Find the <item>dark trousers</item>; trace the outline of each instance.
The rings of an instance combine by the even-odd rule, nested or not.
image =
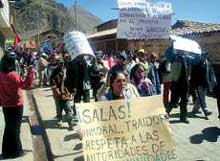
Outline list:
[[[83,95],[83,102],[90,102],[90,91],[88,90],[83,90],[85,91],[79,90],[77,90],[76,95],[74,97],[74,102],[76,103],[80,103],[81,102],[81,98]]]
[[[72,123],[71,122],[73,118],[73,112],[71,108],[70,101],[71,100],[57,100],[57,111],[58,121],[62,121],[62,111],[64,110],[66,114],[68,122],[68,123]]]
[[[215,88],[215,92],[217,101],[218,115],[218,118],[220,118],[220,84],[218,84]]]
[[[90,102],[90,91],[88,90],[83,91],[81,90],[77,90],[75,96],[74,97],[74,101],[73,99],[74,103],[73,108],[72,107],[73,113],[73,115],[76,116],[76,108],[75,103],[80,103],[81,102],[81,98],[83,95],[83,102],[86,102],[84,103],[89,102]]]
[[[19,106],[17,107],[3,107],[3,111],[5,122],[5,126],[3,138],[2,151],[2,157],[5,158],[14,158],[18,157],[23,154],[22,146],[20,138],[20,131],[23,113],[23,106]]]
[[[180,104],[179,102],[180,108],[180,120],[186,120],[187,116],[187,108],[188,92],[188,88],[186,84],[182,83],[183,84],[173,82],[171,88],[171,99],[166,110],[167,113],[169,114],[172,110],[175,105],[178,104],[178,103],[180,99]]]

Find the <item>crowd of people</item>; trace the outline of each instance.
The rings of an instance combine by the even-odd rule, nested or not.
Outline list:
[[[76,114],[75,103],[84,102],[90,102],[91,94],[95,101],[103,101],[121,99],[130,99],[138,97],[145,97],[162,94],[164,106],[168,116],[171,114],[173,108],[180,107],[180,122],[189,123],[187,116],[188,111],[187,106],[191,95],[194,105],[192,112],[194,114],[199,113],[201,108],[206,118],[212,114],[207,105],[206,100],[207,92],[215,95],[217,99],[218,111],[219,113],[218,118],[220,118],[220,73],[212,67],[208,59],[208,53],[201,53],[201,58],[196,64],[190,64],[185,57],[170,58],[170,55],[175,55],[172,45],[166,50],[165,57],[159,58],[156,52],[149,53],[142,49],[127,51],[122,51],[117,54],[110,54],[106,55],[104,52],[100,51],[95,52],[95,58],[85,55],[81,55],[71,61],[71,55],[64,51],[60,52],[56,51],[34,53],[29,50],[17,50],[9,49],[5,54],[1,61],[0,68],[0,105],[2,106],[6,124],[3,141],[3,157],[8,158],[12,158],[22,155],[22,146],[20,142],[20,129],[23,110],[23,102],[21,89],[28,89],[33,81],[35,76],[38,80],[39,89],[46,85],[51,87],[55,104],[57,123],[58,127],[62,125],[62,112],[65,111],[68,120],[69,130],[73,129],[75,124],[73,119]],[[74,106],[71,106],[71,101],[74,101]]]
[[[124,51],[120,52],[116,55],[110,53],[107,57],[102,51],[95,52],[96,57],[80,56],[73,60],[71,60],[71,56],[66,53],[68,59],[65,59],[64,55],[57,57],[57,63],[61,59],[63,59],[63,67],[59,69],[64,73],[62,77],[62,82],[54,81],[57,75],[53,74],[59,66],[59,65],[54,69],[50,78],[50,84],[53,90],[56,105],[56,109],[63,108],[57,105],[57,100],[59,100],[63,89],[65,89],[73,96],[68,98],[68,101],[74,100],[74,103],[85,102],[90,102],[91,94],[91,89],[93,94],[93,98],[97,101],[121,99],[129,99],[135,97],[144,97],[163,94],[163,102],[167,113],[169,116],[173,108],[180,107],[180,122],[189,123],[187,116],[187,105],[191,97],[194,104],[193,110],[191,112],[194,114],[200,113],[200,107],[207,120],[212,113],[206,103],[206,97],[207,93],[215,94],[219,103],[219,98],[218,94],[219,90],[219,84],[217,80],[219,75],[219,73],[213,68],[208,60],[208,53],[203,52],[198,62],[194,63],[189,63],[186,57],[169,58],[170,52],[173,52],[173,55],[177,55],[171,46],[166,51],[164,58],[159,59],[158,54],[154,52],[148,53],[143,49],[132,51]],[[74,106],[72,115],[76,114]],[[59,125],[61,124],[62,119],[58,119]],[[56,89],[59,91],[57,95]],[[59,112],[57,112],[57,116],[59,116]],[[72,124],[70,124],[70,128],[72,128]],[[163,86],[163,93],[161,90]],[[68,107],[69,111],[71,107]]]

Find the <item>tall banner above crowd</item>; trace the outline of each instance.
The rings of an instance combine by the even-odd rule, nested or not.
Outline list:
[[[118,0],[119,14],[117,32],[117,38],[126,39],[142,39],[146,40],[153,39],[168,39],[171,28],[172,8],[171,3],[163,2],[155,2],[144,0]]]
[[[129,161],[133,160],[148,161],[154,161],[158,160],[169,161],[177,158],[173,140],[168,120],[164,117],[165,111],[161,100],[161,96],[151,96],[153,97],[138,98],[130,100],[119,100],[103,102],[86,103],[80,104],[77,109],[78,117],[83,136],[83,141],[84,161]]]
[[[72,32],[66,33],[64,36],[64,42],[67,49],[71,56],[72,61],[73,60],[77,57],[81,55],[84,55],[95,56],[91,47],[86,37],[82,32],[74,31]]]

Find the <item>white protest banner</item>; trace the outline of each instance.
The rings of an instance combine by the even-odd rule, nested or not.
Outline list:
[[[201,54],[202,53],[200,45],[195,41],[193,40],[181,37],[180,36],[170,35],[171,40],[173,40],[173,48],[177,50],[180,50],[189,52],[197,54]]]
[[[117,38],[126,39],[146,39],[144,40],[153,39],[168,39],[171,26],[172,8],[171,3],[163,2],[152,2],[144,0],[118,0],[119,14],[117,32]]]
[[[139,98],[128,100],[120,100],[101,102],[87,103],[79,104],[77,111],[78,118],[83,135],[83,141],[84,161],[129,161],[133,160],[146,161],[152,161],[161,160],[165,161],[176,159],[176,153],[168,121],[164,117],[165,110],[164,109],[161,96],[153,96],[151,97]]]
[[[72,60],[81,55],[86,55],[95,56],[91,47],[86,37],[83,33],[76,31],[72,31],[74,32],[70,32],[64,35],[64,39],[65,45],[67,49],[67,51],[71,54],[71,58]]]

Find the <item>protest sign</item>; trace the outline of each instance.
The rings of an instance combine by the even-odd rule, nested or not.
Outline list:
[[[179,50],[186,51],[191,53],[200,54],[202,53],[200,45],[195,41],[193,41],[193,40],[181,37],[180,36],[170,35],[171,40],[173,40],[173,48],[177,50]]]
[[[168,121],[165,119],[164,115],[165,111],[161,100],[161,96],[144,97],[128,100],[121,100],[101,102],[79,104],[77,111],[79,117],[80,127],[82,130],[83,138],[84,161],[136,161],[136,160],[143,161],[168,161],[176,158],[175,150]]]
[[[84,55],[95,56],[89,43],[86,37],[83,33],[75,31],[71,32],[70,32],[66,34],[65,33],[64,39],[65,45],[67,49],[67,51],[71,54],[71,58],[72,60],[81,55]]]
[[[126,39],[146,39],[144,40],[153,39],[168,39],[171,26],[172,8],[171,3],[163,2],[152,2],[144,0],[118,0],[119,14],[117,32],[117,38]]]

